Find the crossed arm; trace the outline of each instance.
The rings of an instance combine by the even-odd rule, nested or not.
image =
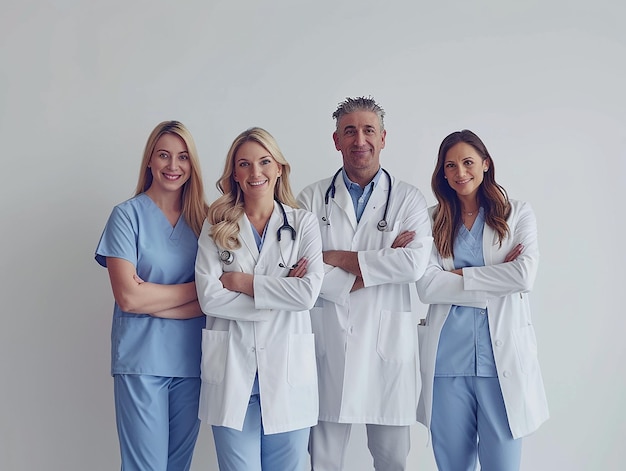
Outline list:
[[[121,258],[107,257],[107,267],[115,300],[122,310],[129,313],[142,314],[148,313],[154,317],[177,319],[189,319],[203,315],[197,300],[195,282],[172,285],[168,285],[145,282],[137,276],[135,266],[130,262]]]
[[[358,257],[358,252],[353,251],[335,250],[323,251],[323,260],[325,264],[340,268],[347,272],[354,274],[356,278],[351,289],[351,293],[364,287],[364,283]],[[404,248],[415,239],[415,231],[402,231],[395,239],[390,248]]]

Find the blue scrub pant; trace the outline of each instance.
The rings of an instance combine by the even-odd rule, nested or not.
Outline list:
[[[402,471],[406,469],[406,462],[410,449],[410,426],[394,426],[371,424],[366,424],[368,447],[373,458],[374,469],[378,471]],[[350,436],[352,424],[321,421],[311,429],[310,449],[312,469],[316,471],[340,471],[344,469],[346,451]]]
[[[190,469],[193,452],[199,430],[198,407],[200,387],[200,378],[176,378],[145,375],[114,375],[114,391],[117,426],[121,453],[122,471],[186,471]]]
[[[287,432],[267,435],[263,431],[262,417],[259,394],[252,394],[250,398],[242,431],[222,426],[213,426],[212,428],[220,471],[305,471],[307,464],[307,445],[309,438],[310,427]]]
[[[435,377],[434,381],[431,429],[435,459],[439,471],[475,471],[479,460],[481,471],[518,471],[520,466],[522,439],[513,439],[509,426],[498,377],[460,377]]]

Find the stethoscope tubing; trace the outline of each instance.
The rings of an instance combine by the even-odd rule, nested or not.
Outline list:
[[[283,203],[276,198],[274,199],[278,204],[281,210],[283,218],[283,224],[278,228],[277,233],[277,238],[280,243],[281,239],[282,231],[286,230],[290,232],[292,242],[296,239],[297,232],[293,226],[289,224],[285,209]],[[218,252],[220,261],[226,265],[229,265],[233,263],[235,254],[232,250],[224,249]],[[282,268],[288,268],[284,261],[278,265]],[[297,264],[296,265],[289,268],[295,268]],[[281,261],[282,259],[282,252],[281,250]]]
[[[325,214],[322,218],[326,225],[330,225],[330,216],[329,205],[332,199],[334,200],[336,189],[336,180],[340,173],[342,172],[343,168],[340,168],[333,176],[330,184],[325,193],[324,202],[325,200]],[[377,224],[377,229],[382,232],[386,230],[388,226],[387,219],[390,198],[392,191],[392,181],[391,176],[388,171],[383,168],[381,168],[388,180],[389,188],[387,195],[383,217]]]

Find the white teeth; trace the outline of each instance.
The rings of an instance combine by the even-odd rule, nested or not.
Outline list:
[[[265,181],[257,182],[249,182],[249,185],[252,186],[258,186],[263,184],[268,180],[263,180]]]
[[[164,174],[164,177],[169,180],[175,180],[179,178],[181,176],[179,175],[172,175]]]

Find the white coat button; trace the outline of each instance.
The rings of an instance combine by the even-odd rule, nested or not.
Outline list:
[[[508,371],[504,371],[503,374],[504,377],[507,378],[511,376],[511,373]]]
[[[496,346],[499,347],[503,345],[503,342],[500,340],[496,340],[495,343]]]
[[[350,326],[349,329],[349,333],[352,334],[353,334],[353,326]]]
[[[255,347],[252,347],[251,350],[253,352],[257,351],[256,350]]]
[[[481,310],[480,313],[481,315],[485,315],[485,311],[483,310]]]

